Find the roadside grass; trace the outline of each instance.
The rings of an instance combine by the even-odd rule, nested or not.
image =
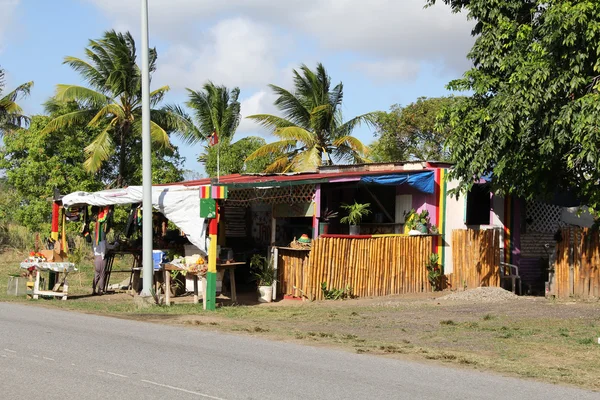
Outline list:
[[[52,300],[29,301],[6,296],[6,275],[14,272],[20,257],[9,260],[0,258],[0,301],[10,301],[157,323],[173,324],[196,329],[207,329],[321,346],[335,347],[358,353],[430,362],[497,372],[507,375],[600,390],[600,346],[597,342],[600,332],[599,302],[570,301],[566,302],[526,298],[504,303],[466,303],[448,302],[432,299],[412,299],[404,297],[380,299],[364,299],[307,303],[287,302],[265,305],[220,307],[214,312],[203,311],[201,306],[192,304],[176,304],[170,307],[159,306],[138,309],[130,296],[105,296],[101,299],[76,296],[68,301]],[[70,281],[70,293],[89,293],[93,268],[84,264]]]

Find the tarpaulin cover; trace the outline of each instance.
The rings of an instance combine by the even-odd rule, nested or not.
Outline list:
[[[206,254],[206,230],[204,218],[200,218],[199,186],[192,187],[179,185],[178,186],[158,187],[152,187],[152,199],[153,207],[160,212],[186,234],[188,240]],[[63,197],[62,201],[65,208],[77,205],[105,206],[116,205],[122,205],[142,203],[142,186],[132,186],[126,188],[101,191],[93,193],[83,192],[75,192]]]
[[[426,172],[412,173],[402,173],[385,175],[375,176],[366,176],[361,178],[361,182],[365,183],[398,186],[406,184],[422,192],[431,194],[434,193],[434,171],[424,171]]]

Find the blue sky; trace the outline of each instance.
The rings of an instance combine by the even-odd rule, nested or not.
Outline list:
[[[444,88],[448,81],[461,75],[469,66],[466,55],[473,42],[470,35],[471,23],[461,14],[453,14],[442,4],[424,9],[425,0],[227,0],[150,0],[150,44],[158,50],[158,68],[153,79],[153,86],[169,85],[171,89],[166,103],[184,103],[186,88],[199,89],[206,80],[241,88],[242,114],[275,113],[274,98],[267,88],[269,82],[291,89],[291,71],[302,63],[313,66],[318,62],[323,62],[334,82],[343,81],[345,92],[343,111],[346,119],[369,111],[386,110],[394,103],[407,104],[422,96],[434,97],[449,94]],[[108,29],[129,30],[139,38],[140,0],[0,0],[0,64],[7,72],[7,90],[20,83],[33,80],[35,84],[31,96],[21,102],[27,114],[43,113],[42,104],[53,92],[57,83],[82,83],[78,75],[61,63],[65,55],[81,56],[89,38],[98,38]],[[202,173],[202,167],[195,161],[201,146],[186,147],[175,139],[186,159],[186,168]],[[270,139],[268,134],[248,120],[243,120],[236,136],[258,135]],[[373,140],[373,133],[366,127],[354,133],[367,144]]]

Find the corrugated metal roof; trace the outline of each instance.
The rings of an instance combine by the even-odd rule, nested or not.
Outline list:
[[[332,180],[359,178],[365,176],[372,176],[403,173],[417,173],[430,169],[410,170],[403,171],[396,169],[395,170],[365,171],[319,172],[285,174],[252,174],[244,175],[236,174],[221,176],[218,184],[230,186],[230,189],[249,187],[265,187],[287,185],[295,185],[321,183],[328,182]],[[178,185],[192,186],[207,185],[216,180],[215,178],[204,178],[204,179],[180,182],[165,185],[165,186]]]

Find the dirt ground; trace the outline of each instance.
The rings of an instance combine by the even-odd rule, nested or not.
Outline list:
[[[51,300],[29,301],[6,296],[5,282],[0,281],[0,301],[16,301],[43,306],[186,327],[190,329],[205,329],[319,346],[333,347],[353,352],[451,365],[457,367],[492,371],[507,375],[600,390],[600,301],[562,301],[531,297],[520,297],[493,302],[448,300],[441,298],[448,293],[434,293],[337,301],[306,302],[294,300],[286,300],[268,304],[256,304],[256,293],[238,293],[239,305],[232,305],[228,297],[220,295],[216,312],[207,312],[192,303],[192,296],[175,297],[172,307],[161,306],[138,308],[129,294],[121,292],[92,298],[87,282],[91,274],[85,266],[72,282],[75,289],[67,301]],[[0,274],[4,272],[0,261]]]

